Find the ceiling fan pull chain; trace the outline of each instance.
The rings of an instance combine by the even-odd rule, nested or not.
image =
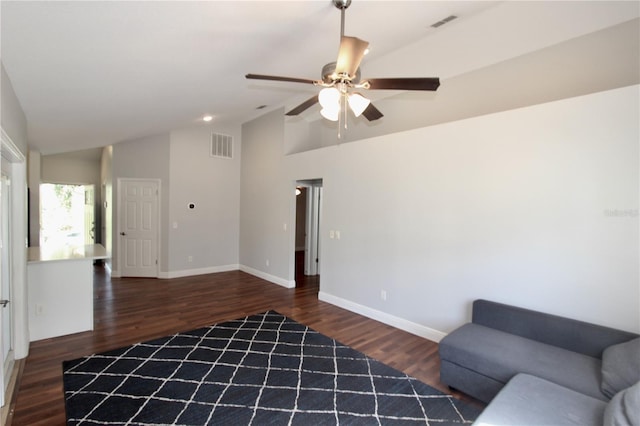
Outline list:
[[[343,104],[342,108],[344,116],[343,118],[344,120],[344,129],[347,130],[348,128],[348,114],[347,107],[348,109],[347,100],[347,96],[349,96],[345,93],[342,98],[342,104]]]

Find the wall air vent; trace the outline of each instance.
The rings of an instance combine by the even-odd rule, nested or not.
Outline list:
[[[210,154],[211,157],[224,158],[230,159],[233,158],[233,137],[229,135],[222,134],[216,133],[211,133]]]
[[[437,28],[457,18],[457,16],[453,15],[451,15],[431,25],[432,28]]]

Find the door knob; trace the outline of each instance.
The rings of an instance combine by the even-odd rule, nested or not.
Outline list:
[[[10,301],[8,300],[0,300],[0,306],[4,308],[5,306],[6,308],[7,304],[9,304]]]
[[[126,235],[125,232],[120,232],[120,235],[125,236]]]

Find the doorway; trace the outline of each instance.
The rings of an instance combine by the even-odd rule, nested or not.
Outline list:
[[[95,243],[95,218],[94,185],[77,185],[44,183],[40,185],[40,246],[53,246],[57,247],[90,245]]]
[[[296,225],[295,248],[295,275],[296,287],[300,287],[305,283],[311,280],[316,281],[319,285],[319,277],[321,260],[320,253],[322,186],[322,179],[313,179],[311,180],[300,180],[296,182]]]

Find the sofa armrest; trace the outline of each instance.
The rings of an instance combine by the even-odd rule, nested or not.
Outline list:
[[[563,317],[486,300],[479,299],[473,302],[472,322],[481,325],[569,350],[601,359],[603,350],[612,345],[628,341],[638,336],[637,334]]]

